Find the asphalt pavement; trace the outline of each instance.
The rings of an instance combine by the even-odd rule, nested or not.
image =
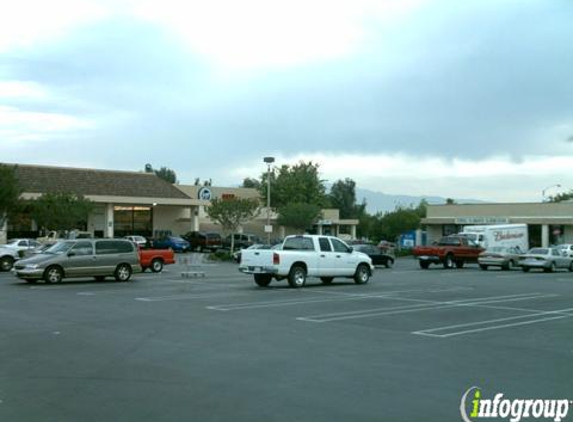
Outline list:
[[[355,285],[352,280],[335,280],[332,285],[322,285],[318,279],[310,279],[304,289],[290,289],[285,282],[273,282],[269,288],[259,288],[232,263],[210,263],[190,268],[179,264],[166,267],[163,273],[135,274],[131,282],[68,280],[56,285],[29,285],[8,273],[0,273],[0,421],[33,422],[149,421],[254,422],[460,421],[462,397],[471,387],[478,387],[485,399],[502,392],[509,399],[573,398],[573,272],[481,271],[476,265],[450,271],[435,266],[422,271],[413,259],[399,259],[393,269],[379,268],[368,285]],[[187,270],[204,272],[204,277],[181,277]]]

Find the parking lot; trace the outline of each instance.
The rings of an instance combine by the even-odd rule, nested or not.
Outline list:
[[[500,392],[510,398],[573,398],[573,272],[480,271],[476,264],[460,270],[445,270],[438,266],[422,271],[413,259],[399,259],[393,269],[379,268],[366,286],[355,285],[352,280],[339,280],[327,286],[312,278],[303,289],[290,289],[285,282],[273,282],[269,288],[257,288],[249,276],[238,273],[236,263],[208,263],[192,269],[180,264],[166,267],[163,273],[135,274],[131,282],[72,280],[56,285],[29,285],[8,273],[0,273],[0,421],[257,421],[460,421],[460,397],[472,386],[479,386],[486,396]],[[205,277],[182,277],[182,271],[202,271]]]

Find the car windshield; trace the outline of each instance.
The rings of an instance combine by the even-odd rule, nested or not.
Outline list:
[[[172,241],[181,242],[186,242],[185,240],[180,237],[172,237],[171,239]]]
[[[63,242],[58,242],[56,243],[52,246],[47,249],[44,253],[49,254],[64,254],[72,248],[75,243],[76,242],[65,241]]]
[[[17,243],[18,241],[18,239],[13,239],[9,240],[6,244],[7,245],[13,245]]]

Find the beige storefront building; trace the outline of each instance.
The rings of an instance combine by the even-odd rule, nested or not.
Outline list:
[[[442,236],[459,232],[466,226],[470,225],[523,223],[528,225],[530,246],[542,246],[546,247],[553,244],[568,243],[573,243],[573,200],[559,203],[506,203],[443,205],[429,205],[427,211],[427,217],[421,221],[428,233],[428,242],[430,243]]]
[[[208,216],[206,209],[210,206],[212,199],[249,198],[261,198],[257,189],[186,185],[172,185],[151,173],[28,165],[15,165],[23,199],[34,199],[46,193],[67,192],[81,195],[94,202],[94,211],[89,215],[86,227],[77,228],[89,231],[96,237],[118,237],[135,234],[151,237],[157,237],[167,233],[181,235],[191,231],[222,231],[221,227],[213,222]],[[322,219],[315,226],[315,232],[336,235],[353,240],[356,236],[357,220],[343,220],[339,218],[338,210],[324,210]],[[20,237],[38,237],[42,231],[28,215],[22,215],[17,219],[7,222],[4,227],[0,227],[0,243],[5,242],[7,238]],[[267,209],[261,206],[259,215],[239,229],[242,232],[265,237],[264,227],[267,221]],[[275,213],[271,212],[270,218],[273,228],[272,239],[280,239],[292,232],[282,227],[277,227]]]

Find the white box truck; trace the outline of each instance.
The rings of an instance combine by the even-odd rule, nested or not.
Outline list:
[[[465,226],[459,235],[465,236],[470,240],[485,248],[497,246],[518,247],[525,253],[529,248],[528,229],[526,224],[500,224],[498,225],[481,225]]]

